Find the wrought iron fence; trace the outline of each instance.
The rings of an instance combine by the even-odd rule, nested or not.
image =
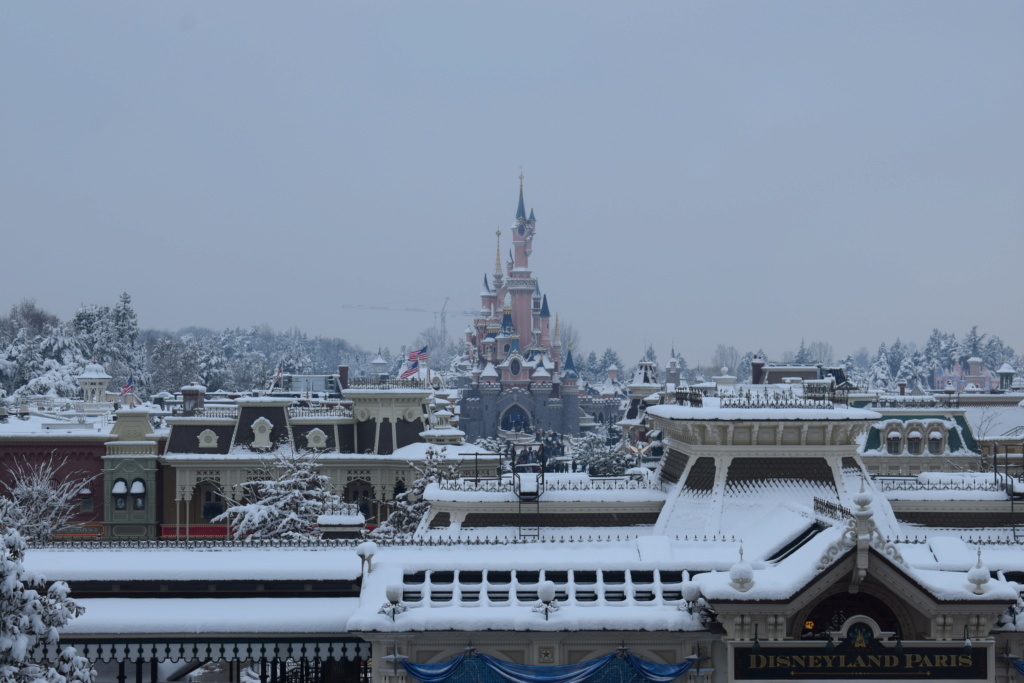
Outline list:
[[[814,511],[816,514],[840,521],[844,521],[853,517],[852,513],[850,509],[838,503],[825,500],[816,496],[814,499]]]
[[[340,407],[292,407],[287,410],[290,417],[352,417],[352,411]]]
[[[978,479],[951,481],[924,482],[914,479],[894,479],[878,478],[874,481],[880,491],[964,491],[1001,492],[1007,490],[1004,483]]]
[[[215,407],[198,409],[186,410],[179,406],[174,406],[171,411],[171,417],[199,417],[223,419],[236,419],[239,411],[237,407]]]
[[[356,389],[430,389],[429,385],[425,380],[415,379],[386,378],[382,379],[363,378],[355,378],[350,381],[349,388]]]
[[[628,479],[592,479],[588,482],[563,482],[553,481],[549,479],[545,484],[546,491],[587,491],[592,490],[611,491],[634,490],[660,490],[661,486],[659,482]],[[513,492],[512,480],[508,479],[500,480],[496,478],[481,478],[477,479],[444,480],[437,482],[440,489],[450,491],[481,492]]]

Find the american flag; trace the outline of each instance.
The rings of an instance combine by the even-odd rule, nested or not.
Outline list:
[[[276,385],[281,376],[283,372],[283,363],[279,363],[276,373],[271,384],[271,388]]]
[[[119,395],[123,396],[132,393],[134,389],[133,377],[131,374],[122,388]]]
[[[400,375],[400,379],[405,379],[417,373],[419,368],[418,367],[418,360],[410,363],[409,367]]]
[[[410,363],[421,361],[427,361],[428,357],[427,350],[428,352],[428,346],[424,346],[422,349],[410,351],[408,358]]]

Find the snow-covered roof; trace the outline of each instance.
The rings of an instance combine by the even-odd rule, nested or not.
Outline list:
[[[314,549],[292,548],[222,548],[198,550],[164,549],[77,549],[72,552],[58,549],[36,548],[25,554],[25,567],[49,578],[69,581],[106,580],[172,580],[179,581],[202,580],[318,580],[357,579],[360,574],[360,562],[353,549],[346,547],[327,547]]]
[[[77,377],[81,379],[104,379],[108,380],[112,377],[108,374],[107,374],[103,366],[97,363],[88,363],[85,367],[82,373]]]
[[[97,634],[204,634],[271,633],[276,634],[299,633],[343,633],[350,617],[357,610],[359,598],[291,598],[83,598],[76,601],[86,609],[83,615],[71,621],[61,632],[70,635]]]

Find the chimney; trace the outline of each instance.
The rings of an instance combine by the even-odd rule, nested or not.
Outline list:
[[[754,355],[751,361],[751,383],[756,385],[762,383],[763,379],[763,369],[766,361],[759,355]]]
[[[345,365],[338,365],[339,389],[342,390],[349,388],[349,367]]]
[[[203,413],[206,387],[193,382],[186,386],[183,386],[180,390],[182,397],[182,414],[185,416],[191,416]]]
[[[906,395],[906,390],[907,384],[906,380],[901,379],[897,383],[899,390],[899,395],[903,396]]]

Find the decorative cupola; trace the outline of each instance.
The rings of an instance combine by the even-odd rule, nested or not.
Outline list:
[[[111,376],[105,372],[104,367],[94,361],[86,365],[82,373],[76,378],[83,392],[83,399],[85,403],[97,404],[106,402],[105,395]]]
[[[388,363],[382,356],[378,348],[378,353],[374,360],[370,363],[371,367],[371,371],[375,379],[379,379],[387,375]]]
[[[996,372],[999,379],[999,391],[1008,391],[1012,390],[1014,378],[1016,373],[1013,367],[1009,365],[1009,363],[1004,362],[1000,368]]]

